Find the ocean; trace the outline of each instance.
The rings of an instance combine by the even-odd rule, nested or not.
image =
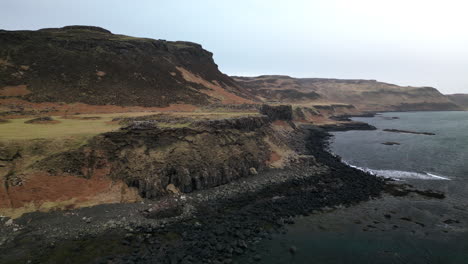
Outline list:
[[[353,120],[365,122],[378,128],[374,131],[358,131],[336,132],[330,142],[330,151],[350,165],[377,175],[412,185],[421,189],[439,190],[445,193],[446,199],[431,199],[414,194],[408,197],[396,197],[385,194],[381,198],[365,202],[346,208],[332,209],[305,217],[297,217],[294,224],[289,226],[286,232],[275,235],[272,239],[261,242],[258,247],[263,259],[259,263],[451,263],[468,263],[468,112],[396,112],[382,113],[370,118],[353,118]],[[432,135],[388,132],[383,129],[393,129],[436,134]]]

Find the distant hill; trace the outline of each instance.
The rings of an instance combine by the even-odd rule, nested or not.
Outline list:
[[[61,28],[53,28],[34,31],[10,31],[0,30],[0,98],[9,98],[16,97],[32,102],[57,102],[72,103],[79,102],[96,105],[149,106],[166,106],[177,103],[200,105],[211,103],[226,103],[233,104],[249,102],[239,91],[236,83],[228,76],[220,72],[212,57],[212,53],[203,49],[201,45],[189,42],[146,39],[114,34],[103,28],[87,26],[69,26]]]
[[[255,99],[265,102],[278,102],[301,103],[315,102],[318,103],[338,103],[354,105],[360,110],[369,111],[400,111],[423,110],[455,110],[460,108],[447,97],[440,93],[437,89],[429,87],[406,87],[380,82],[373,80],[350,80],[315,78],[293,78],[288,76],[272,75],[266,75],[255,77],[233,77],[233,79],[249,93],[254,95]]]
[[[468,94],[450,94],[452,95],[447,95],[450,99],[458,105],[462,107],[463,109],[468,110]]]

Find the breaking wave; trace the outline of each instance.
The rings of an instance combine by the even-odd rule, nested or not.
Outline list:
[[[411,179],[434,180],[450,180],[450,178],[443,176],[436,175],[431,173],[423,172],[397,171],[399,170],[376,170],[367,168],[363,168],[359,167],[346,163],[348,165],[359,170],[370,173],[374,175],[383,177],[388,178],[397,179],[395,180]]]

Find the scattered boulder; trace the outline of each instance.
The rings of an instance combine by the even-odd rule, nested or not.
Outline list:
[[[392,142],[388,141],[390,142],[384,142],[381,144],[386,145],[390,145],[388,146],[397,145],[402,145],[400,143],[396,142]]]
[[[169,184],[168,186],[167,184],[166,191],[167,191],[173,194],[176,194],[177,195],[181,193],[179,189],[173,184]]]
[[[289,249],[290,254],[295,255],[296,251],[297,253],[297,248],[295,246],[291,246]]]
[[[253,167],[252,166],[249,170],[249,174],[252,175],[258,175],[258,174],[257,170]]]
[[[448,220],[443,221],[443,223],[448,224],[458,224],[461,222],[458,220],[450,219],[446,219]]]
[[[13,219],[10,218],[10,219],[5,222],[5,226],[12,226],[14,224]]]

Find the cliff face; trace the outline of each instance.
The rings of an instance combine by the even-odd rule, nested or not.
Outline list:
[[[451,100],[458,105],[464,109],[464,110],[468,110],[468,94],[450,94],[452,95],[447,95],[450,99]]]
[[[286,76],[260,76],[258,77],[233,77],[240,85],[259,100],[267,102],[271,102],[310,103],[316,104],[323,103],[329,104],[337,103],[351,105],[355,106],[359,111],[401,111],[424,110],[455,110],[460,108],[447,97],[434,88],[428,87],[405,87],[379,82],[372,80],[347,80],[331,79],[309,78],[293,78]]]
[[[82,26],[71,26],[62,28],[43,29],[36,31],[10,31],[0,30],[0,99],[18,98],[33,102],[55,102],[74,103],[78,102],[95,105],[150,106],[165,106],[178,103],[198,105],[210,103],[245,103],[250,101],[242,97],[234,81],[220,72],[212,57],[212,53],[205,50],[198,44],[187,42],[158,40],[132,37],[114,34],[102,28]]]
[[[89,144],[79,150],[54,156],[44,162],[42,168],[55,168],[59,174],[68,171],[74,171],[76,175],[87,178],[92,178],[95,171],[104,166],[108,167],[108,177],[115,180],[122,180],[129,185],[138,189],[142,197],[150,198],[161,196],[167,193],[167,189],[170,184],[182,192],[186,192],[215,186],[227,183],[237,178],[249,175],[250,171],[259,171],[264,168],[269,157],[269,150],[264,140],[268,123],[264,117],[252,117],[241,119],[228,119],[216,121],[206,121],[193,126],[169,128],[158,128],[157,122],[149,121],[137,121],[120,131],[107,133],[97,137]]]
[[[176,192],[190,192],[224,184],[239,178],[254,175],[268,167],[280,167],[295,157],[294,153],[284,142],[282,135],[289,128],[281,126],[281,132],[276,131],[266,116],[257,115],[248,117],[196,121],[189,124],[184,120],[180,123],[164,127],[159,126],[159,120],[148,118],[144,120],[127,120],[128,125],[118,131],[106,133],[96,136],[84,145],[73,150],[55,151],[48,155],[44,152],[39,161],[37,156],[30,158],[32,165],[20,169],[12,164],[10,172],[5,170],[4,183],[0,189],[0,214],[12,216],[16,216],[29,211],[79,207],[102,203],[137,201],[140,197],[147,198],[159,197]],[[5,156],[13,160],[14,153],[19,153],[16,162],[21,162],[22,156],[27,157],[24,147],[18,148]]]

